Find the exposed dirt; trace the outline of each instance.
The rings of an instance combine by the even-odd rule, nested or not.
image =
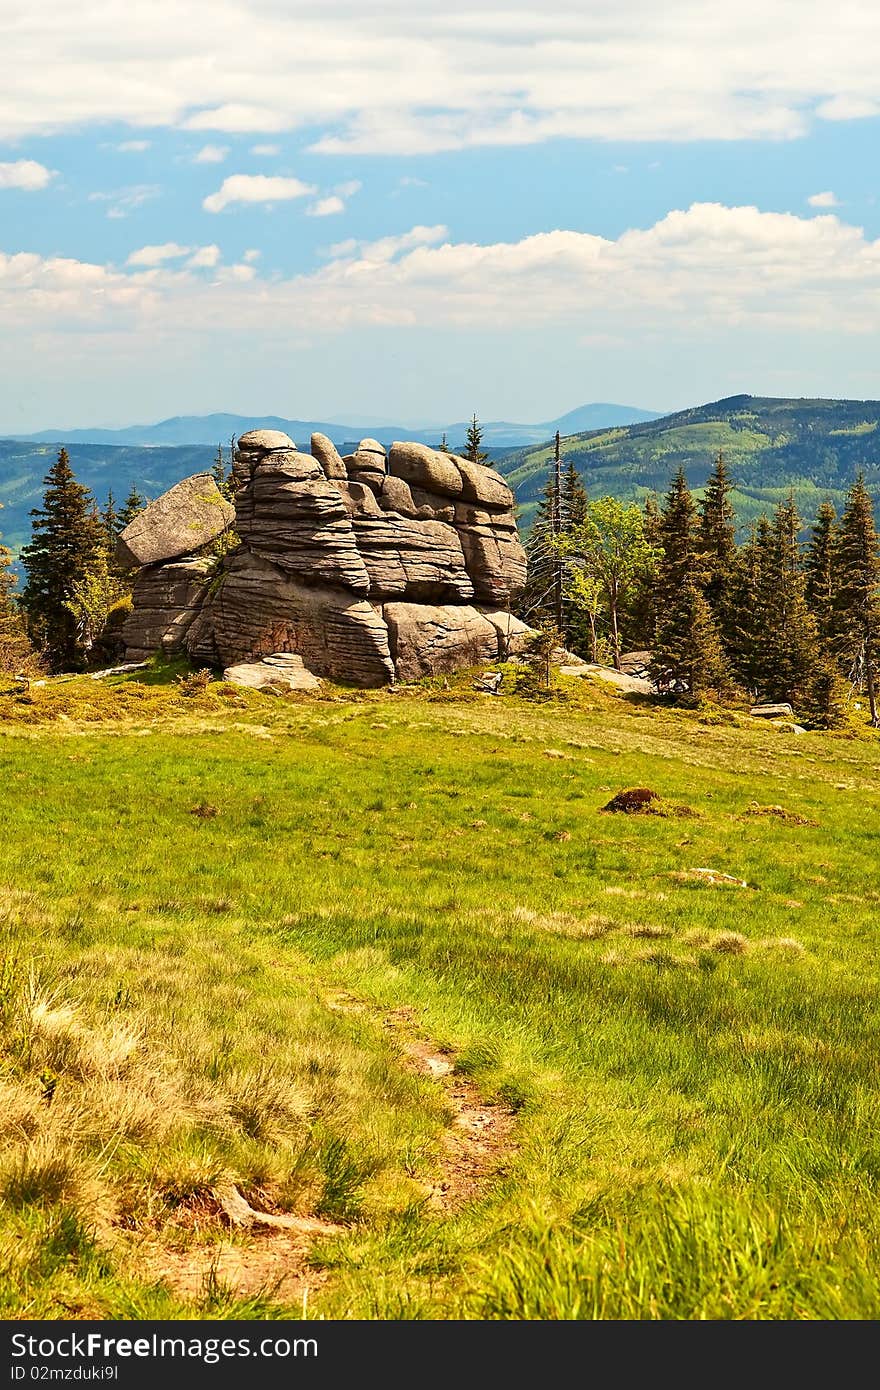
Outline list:
[[[485,1194],[492,1182],[504,1174],[506,1163],[514,1151],[514,1112],[507,1106],[486,1101],[470,1079],[455,1072],[455,1056],[417,1032],[414,1009],[404,1006],[382,1014],[383,1028],[394,1032],[404,1066],[409,1070],[428,1077],[442,1087],[452,1121],[442,1138],[442,1149],[435,1178],[425,1186],[429,1204],[439,1211],[448,1212]],[[372,1011],[367,1004],[340,990],[327,1003],[341,1012],[363,1013]]]

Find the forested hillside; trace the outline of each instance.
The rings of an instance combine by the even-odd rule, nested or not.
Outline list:
[[[592,497],[608,494],[625,499],[639,499],[652,490],[664,491],[674,470],[682,465],[691,487],[702,488],[718,450],[724,451],[737,485],[732,499],[740,522],[770,509],[792,489],[802,514],[811,516],[826,495],[840,508],[846,491],[861,468],[871,493],[880,494],[880,401],[790,400],[741,395],[673,414],[657,420],[609,430],[575,434],[563,440],[564,457],[574,462]],[[495,463],[516,489],[526,527],[545,484],[553,452],[552,441],[542,447],[512,451]]]

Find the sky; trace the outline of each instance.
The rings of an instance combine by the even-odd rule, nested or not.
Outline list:
[[[0,432],[129,424],[212,411],[405,424],[465,418],[544,421],[586,402],[605,401],[664,411],[736,394],[880,398],[880,63],[880,8],[871,0],[742,0],[733,8],[692,0],[546,0],[546,4],[448,0],[124,0],[0,0]]]

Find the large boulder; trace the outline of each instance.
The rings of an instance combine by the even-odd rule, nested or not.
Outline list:
[[[500,474],[489,467],[455,456],[454,460],[462,479],[462,496],[463,500],[484,506],[508,510],[513,508],[515,500],[513,492]]]
[[[234,509],[221,493],[212,475],[203,472],[183,480],[147,506],[122,532],[117,543],[117,558],[127,567],[138,567],[150,565],[192,554],[220,536],[232,523],[235,517]]]
[[[383,606],[383,615],[387,624],[392,657],[399,680],[409,681],[428,676],[446,673],[498,659],[499,634],[493,623],[471,606],[459,605],[432,606],[412,603],[388,603]]]
[[[319,432],[314,432],[311,436],[310,446],[312,455],[318,460],[326,477],[344,480],[347,476],[345,465],[334,443],[325,435]]]
[[[223,675],[224,680],[232,684],[254,689],[316,691],[321,688],[321,681],[304,664],[301,656],[293,653],[276,653],[257,662],[235,664],[225,669]]]
[[[463,490],[462,474],[451,456],[419,443],[409,441],[393,443],[388,456],[388,472],[411,484],[430,492],[453,498],[459,497]]]
[[[340,586],[305,584],[299,577],[244,549],[226,558],[223,573],[191,631],[187,645],[192,659],[204,659],[212,652],[214,663],[225,667],[280,652],[297,653],[313,674],[365,687],[385,685],[394,680],[386,626],[373,605]]]
[[[128,661],[146,660],[159,652],[168,656],[182,650],[189,630],[203,603],[215,564],[211,558],[203,557],[176,561],[143,569],[135,580],[132,597],[132,610],[124,625],[122,634]]]

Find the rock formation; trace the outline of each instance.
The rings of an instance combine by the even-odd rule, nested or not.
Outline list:
[[[529,630],[508,612],[525,582],[526,561],[517,533],[512,492],[498,472],[417,443],[394,443],[388,453],[374,439],[365,439],[344,459],[325,435],[313,434],[310,454],[300,453],[286,434],[257,429],[239,438],[233,466],[234,507],[224,500],[210,475],[198,475],[177,485],[138,516],[119,538],[120,558],[141,567],[134,582],[133,609],[124,629],[127,660],[139,660],[156,651],[186,653],[193,661],[225,668],[246,667],[245,682],[311,688],[311,676],[370,687],[454,670],[515,653]],[[235,535],[213,555],[204,552],[234,526]]]

